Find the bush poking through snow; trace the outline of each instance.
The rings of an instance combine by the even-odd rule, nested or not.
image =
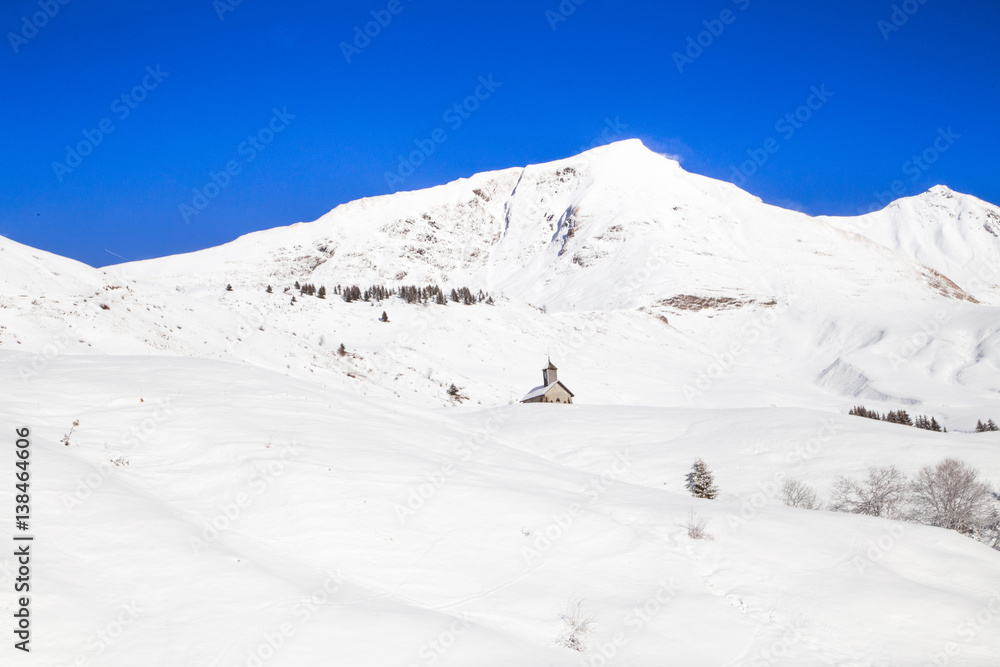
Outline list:
[[[342,357],[346,356],[347,352],[344,344],[342,342],[337,350],[337,354]]]
[[[714,483],[714,477],[702,459],[697,459],[693,465],[691,470],[686,477],[686,488],[691,492],[693,496],[698,498],[713,499],[717,498],[718,490]]]
[[[781,498],[785,505],[790,507],[802,509],[813,510],[819,509],[820,505],[816,492],[807,484],[798,480],[792,479],[788,479],[783,484],[781,492]]]
[[[461,394],[461,389],[459,388],[453,383],[450,386],[447,391],[448,395],[455,400],[460,402],[469,398]]]
[[[582,653],[587,650],[586,637],[596,631],[596,626],[592,617],[584,617],[582,610],[582,600],[570,603],[568,611],[560,615],[567,628],[564,634],[558,641],[559,645]]]
[[[702,515],[695,515],[693,510],[692,510],[685,526],[689,538],[696,540],[712,540],[714,537],[707,532],[707,527],[710,520]]]
[[[70,446],[71,442],[70,440],[73,433],[80,423],[80,420],[75,420],[72,425],[69,431],[63,438],[61,442],[66,446]]]

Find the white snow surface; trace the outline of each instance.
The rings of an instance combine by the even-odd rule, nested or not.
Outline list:
[[[815,218],[767,205],[733,186],[689,173],[633,139],[550,164],[483,174],[436,188],[346,203],[317,221],[251,234],[219,248],[99,270],[0,238],[0,423],[7,434],[0,522],[13,530],[14,427],[32,428],[33,652],[12,651],[15,564],[9,548],[0,557],[2,664],[131,666],[434,665],[995,665],[1000,655],[1000,553],[954,532],[860,516],[785,508],[776,496],[783,478],[802,479],[825,497],[838,474],[861,476],[869,465],[896,464],[910,474],[949,455],[967,461],[1000,486],[1000,433],[970,433],[977,419],[998,418],[1000,209],[942,186],[860,218]],[[331,292],[336,284],[428,284],[488,291],[496,305],[346,303]],[[549,356],[575,394],[574,405],[518,404]],[[934,433],[845,415],[853,404],[935,416],[950,432]],[[714,502],[690,498],[683,481],[695,457],[707,461],[722,491]],[[583,653],[559,645],[567,630],[561,618],[576,602],[594,624]],[[711,540],[692,541],[684,528],[692,512],[707,518]],[[327,300],[284,291],[296,281],[328,287]],[[466,401],[447,395],[453,382]]]

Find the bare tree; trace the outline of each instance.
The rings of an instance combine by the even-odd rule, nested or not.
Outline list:
[[[975,535],[989,528],[990,524],[996,522],[996,514],[991,489],[988,483],[979,480],[979,471],[958,459],[947,458],[935,465],[923,468],[917,475],[912,485],[912,496],[917,519],[923,523],[953,530],[968,535]]]
[[[819,509],[820,505],[815,491],[807,484],[798,480],[792,479],[788,479],[783,483],[782,490],[782,499],[785,505],[790,507],[811,510]]]
[[[834,484],[830,506],[832,510],[892,519],[902,519],[904,514],[910,486],[904,473],[894,466],[874,467],[869,467],[867,477],[861,480],[840,476]]]

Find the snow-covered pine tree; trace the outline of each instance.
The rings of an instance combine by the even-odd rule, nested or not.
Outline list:
[[[718,490],[714,483],[714,477],[703,460],[699,458],[694,463],[691,470],[686,477],[686,487],[695,498],[715,499],[718,494]]]

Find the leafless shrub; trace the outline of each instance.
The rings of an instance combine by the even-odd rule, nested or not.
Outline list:
[[[584,617],[582,610],[582,599],[575,602],[571,602],[566,613],[561,614],[560,617],[567,626],[566,632],[558,641],[559,645],[582,653],[587,650],[585,638],[597,630],[593,617]]]
[[[781,497],[784,504],[790,507],[811,510],[819,509],[820,505],[816,492],[807,484],[798,480],[792,479],[788,479],[783,484],[781,493]]]
[[[68,433],[64,435],[63,439],[60,442],[66,446],[71,446],[71,438],[75,430],[80,424],[80,420],[75,420],[72,425]]]
[[[874,467],[869,467],[867,477],[861,480],[840,476],[834,484],[830,506],[831,510],[899,520],[904,517],[910,486],[904,473],[894,466]]]
[[[911,486],[915,515],[921,523],[949,529],[973,536],[988,529],[997,522],[997,512],[989,484],[979,479],[979,471],[958,459],[947,458],[935,465],[924,467],[917,475]]]
[[[700,515],[695,515],[692,509],[685,525],[688,535],[691,539],[700,540],[711,540],[714,538],[707,531],[709,519]]]

